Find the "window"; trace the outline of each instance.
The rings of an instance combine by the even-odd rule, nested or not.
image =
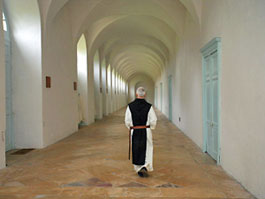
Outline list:
[[[2,16],[3,28],[4,31],[7,31],[7,27],[6,18],[4,13],[2,13]]]

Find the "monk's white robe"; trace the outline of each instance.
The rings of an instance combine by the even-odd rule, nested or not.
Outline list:
[[[134,165],[134,168],[136,172],[140,171],[142,169],[140,168],[146,167],[148,171],[153,171],[153,148],[152,133],[151,129],[155,129],[157,121],[157,118],[154,110],[152,106],[151,107],[148,113],[148,117],[147,119],[146,126],[149,126],[150,124],[150,128],[147,128],[146,131],[147,135],[146,152],[145,164],[140,166],[138,165]],[[125,117],[125,124],[128,129],[130,129],[131,126],[133,126],[132,115],[129,106],[128,106],[126,110]],[[131,136],[133,136],[133,131],[135,130],[131,130]]]

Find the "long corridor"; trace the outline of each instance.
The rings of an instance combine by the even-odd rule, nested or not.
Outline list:
[[[136,175],[128,158],[128,132],[124,125],[124,115],[125,109],[121,109],[108,117],[80,130],[69,137],[44,149],[34,150],[27,154],[23,155],[8,155],[8,167],[0,171],[0,199],[27,198],[72,199],[77,198],[162,198],[240,198],[254,198],[242,188],[242,186],[229,176],[206,154],[202,153],[198,147],[159,112],[157,112],[158,118],[158,122],[157,129],[153,131],[154,147],[154,169],[149,178],[140,178]]]

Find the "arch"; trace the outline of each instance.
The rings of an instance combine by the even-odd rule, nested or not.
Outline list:
[[[70,6],[74,7],[78,7],[77,4],[82,5],[80,6],[87,10],[86,15],[84,16],[79,16],[86,19],[80,20],[78,17],[78,19],[74,16],[78,21],[86,21],[90,18],[93,22],[94,20],[95,19],[90,17],[95,15],[94,13],[99,13],[103,14],[102,9],[106,8],[106,7],[111,5],[110,1],[106,0],[91,1],[91,0],[82,1],[60,0],[61,1],[55,0],[45,0],[45,6],[41,6],[44,7],[45,15],[45,21],[49,22],[53,20],[53,19],[57,14],[66,4],[70,4]],[[172,18],[176,18],[181,16],[182,15],[181,10],[181,5],[179,5],[178,1],[174,2],[166,1],[161,2],[157,0],[153,0],[151,4],[156,4],[161,9],[165,12],[172,14]],[[193,16],[194,20],[200,22],[201,10],[201,0],[179,0],[180,4],[182,4],[190,15]],[[153,14],[157,13],[153,8],[153,7],[149,9],[153,9]],[[79,30],[80,34],[78,35],[80,35],[85,31]],[[120,8],[128,9],[128,7],[124,6]],[[146,13],[145,7],[143,6],[142,6],[145,13]],[[149,6],[150,6],[150,3],[145,3]],[[88,10],[87,8],[88,4],[90,8]],[[84,27],[83,24],[79,27]],[[141,1],[139,2],[144,3],[146,2]],[[127,12],[123,11],[125,12],[121,12],[121,14]],[[175,25],[174,26],[172,22],[172,27],[176,26]],[[134,9],[129,9],[129,11],[133,10]],[[82,13],[79,10],[79,14]],[[94,10],[93,14],[92,10]]]
[[[61,1],[55,0],[45,0],[45,4],[43,0],[41,4],[42,5],[43,15],[44,29],[46,29],[46,25],[52,22],[52,21],[60,11],[66,4],[69,0],[59,0]]]
[[[149,69],[153,75],[154,80],[158,77],[165,66],[165,57],[169,57],[169,52],[173,53],[173,48],[171,39],[176,38],[176,33],[161,21],[152,17],[148,16],[137,16],[133,18],[127,17],[116,18],[108,24],[104,24],[105,27],[95,28],[99,30],[96,36],[90,32],[90,37],[91,45],[90,49],[93,55],[93,49],[97,49],[99,46],[109,46],[107,51],[111,52],[109,55],[109,61],[121,74],[127,80],[129,76],[136,72],[145,72],[140,70],[145,68]],[[138,34],[138,38],[142,35],[151,35],[153,36],[146,36],[149,40],[151,44],[148,45],[151,47],[146,47],[146,44],[141,44],[141,42],[137,45],[131,45],[129,41],[124,43],[124,49],[121,48],[122,45],[118,46],[113,44],[116,42],[121,42],[117,38],[115,31],[126,28],[127,30],[126,24],[130,24],[141,19],[141,23],[136,22],[138,26],[138,31],[147,33]],[[149,26],[154,27],[156,31],[150,30],[150,27],[144,27],[144,23],[149,22],[150,25],[150,19],[151,21],[155,20],[160,26],[160,30],[164,25],[163,32],[162,32],[152,25]],[[134,62],[136,62],[135,57],[138,57],[137,67],[132,66],[130,60],[134,59]],[[110,45],[107,43],[112,41],[113,34],[115,42]],[[162,46],[163,51],[161,51],[160,46]],[[127,28],[130,32],[131,27]],[[97,25],[102,23],[100,21]],[[157,33],[153,34],[152,31]],[[109,34],[112,37],[108,37]],[[128,41],[131,38],[127,38]],[[149,73],[146,70],[145,73]],[[125,36],[124,41],[126,40]],[[111,45],[113,48],[112,50]]]
[[[42,53],[41,38],[41,22],[38,0],[28,0],[26,5],[24,1],[8,0],[4,0],[4,6],[9,19],[12,47],[11,49],[12,53],[12,76],[14,77],[12,81],[13,89],[13,95],[12,104],[14,112],[13,124],[14,140],[14,148],[43,148],[43,123],[42,118],[43,114],[42,103],[42,61],[41,57]],[[29,93],[26,96],[25,93]]]
[[[126,38],[124,38],[121,36],[112,38],[112,40],[104,44],[105,52],[105,56],[109,56],[110,62],[116,54],[117,54],[128,46],[140,46],[140,45],[153,51],[160,57],[163,63],[165,63],[169,58],[169,50],[161,41],[156,39],[156,38],[146,35],[132,35],[128,34]],[[129,40],[128,42],[128,38],[132,38]]]
[[[78,80],[77,84],[78,96],[78,103],[79,121],[78,119],[79,125],[87,125],[88,123],[88,74],[87,55],[86,39],[84,35],[82,35],[79,40],[77,44],[77,70]]]
[[[99,50],[97,50],[95,55],[94,56],[93,60],[94,76],[94,84],[95,90],[94,88],[95,104],[95,119],[100,119],[103,117],[102,96],[102,90],[101,73],[101,66],[100,59]]]
[[[175,46],[173,45],[172,40],[177,36],[176,32],[160,19],[146,15],[132,15],[128,16],[121,16],[117,17],[117,16],[109,18],[104,18],[99,21],[95,22],[93,29],[95,31],[90,31],[89,35],[89,39],[91,43],[89,50],[90,51],[99,48],[104,42],[109,41],[114,36],[118,37],[123,36],[128,34],[128,36],[133,36],[130,33],[143,36],[149,36],[149,40],[153,40],[160,43],[167,48],[170,54]],[[120,30],[124,30],[121,34]]]
[[[118,56],[113,53],[117,47],[113,40],[117,41],[117,37],[115,39],[111,31],[124,22],[133,22],[133,19],[137,19],[138,31],[144,31],[144,27],[138,27],[144,19],[146,24],[155,24],[158,28],[154,31],[149,31],[145,30],[146,36],[151,38],[152,42],[157,43],[159,42],[166,47],[162,51],[154,46],[149,45],[149,54],[145,52],[146,58],[149,59],[148,63],[153,67],[161,68],[165,67],[165,63],[169,63],[170,55],[175,52],[175,42],[171,41],[177,35],[181,36],[184,24],[184,19],[186,11],[188,12],[197,19],[200,3],[197,3],[191,0],[187,3],[180,1],[171,1],[163,2],[156,0],[151,2],[147,1],[145,2],[138,0],[131,2],[125,2],[121,0],[117,0],[114,4],[107,0],[93,1],[72,1],[66,0],[58,1],[50,0],[47,12],[48,21],[52,20],[63,7],[67,7],[70,11],[72,16],[72,27],[74,39],[74,42],[77,42],[77,38],[84,32],[91,30],[86,35],[89,42],[88,50],[93,56],[97,49],[103,47],[106,52],[106,56],[110,57],[110,63],[112,62],[113,58]],[[128,61],[116,60],[116,64],[111,64],[115,67],[119,61],[124,64],[118,64],[120,67],[124,67],[124,71],[133,66]],[[156,79],[161,73],[161,69],[160,72],[155,72],[157,76],[153,75],[153,79]],[[130,69],[131,73],[137,72],[135,66],[134,69]],[[143,45],[143,49],[147,47],[140,42],[138,45]],[[116,8],[119,4],[119,13]],[[160,59],[156,61],[151,61],[158,58]],[[81,12],[80,10],[86,10],[86,12]],[[173,34],[167,32],[167,30],[171,31]],[[106,35],[111,32],[111,36]],[[109,45],[112,41],[114,45]],[[108,49],[104,48],[108,45]],[[129,78],[128,74],[125,78]],[[145,20],[150,20],[149,23]],[[151,54],[150,51],[155,51]],[[151,28],[145,28],[150,30]],[[175,36],[169,36],[170,34]]]
[[[201,8],[202,4],[201,0],[180,0],[180,1],[186,8],[188,12],[191,16],[194,21],[195,22],[199,24],[201,23]]]
[[[122,1],[124,0],[115,1],[115,3],[112,3],[108,0],[102,0],[96,5],[93,4],[93,9],[90,8],[91,6],[87,0],[87,5],[84,4],[82,8],[78,9],[85,9],[89,11],[86,11],[87,15],[78,16],[78,14],[75,14],[76,20],[81,21],[81,23],[75,23],[74,31],[73,33],[76,37],[86,30],[91,28],[94,24],[95,21],[99,21],[103,18],[107,19],[108,18],[119,18],[133,16],[144,16],[144,15],[159,19],[169,27],[174,30],[177,34],[182,35],[183,24],[184,26],[183,20],[185,16],[185,10],[178,1],[173,2],[169,3],[164,2],[162,3],[156,0],[152,1],[143,1],[139,0],[131,1]],[[77,4],[80,2],[71,2],[70,6],[76,8],[77,6],[73,4]],[[117,14],[117,5],[119,7],[119,11]],[[104,23],[108,23],[106,20]],[[74,12],[75,10],[71,10]]]

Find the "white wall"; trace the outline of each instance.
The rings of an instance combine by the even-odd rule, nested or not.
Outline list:
[[[188,14],[186,17],[183,35],[180,39],[178,49],[179,49],[176,56],[176,67],[173,69],[171,69],[173,73],[173,89],[173,102],[172,121],[188,136],[199,146],[202,148],[203,139],[202,136],[202,70],[200,50],[200,34],[198,25],[195,24]],[[168,98],[166,102],[168,103]]]
[[[106,60],[103,58],[101,62],[102,79],[102,100],[103,112],[103,116],[109,115],[108,114],[108,110],[107,112],[108,106],[107,108],[108,104],[107,106],[108,103],[107,102],[108,98],[107,100],[106,88],[107,80],[106,65]]]
[[[222,40],[222,55],[221,78],[221,118],[222,122],[221,143],[221,163],[224,169],[230,173],[250,191],[259,198],[265,198],[265,171],[264,167],[265,163],[265,156],[264,152],[265,148],[264,142],[265,138],[265,111],[264,107],[265,103],[265,94],[264,90],[265,80],[265,58],[264,54],[265,50],[265,1],[259,0],[238,0],[228,1],[230,0],[217,1],[208,0],[203,2],[202,19],[202,36],[201,47],[214,37],[219,36]]]
[[[109,112],[112,113],[113,111],[113,99],[114,95],[113,90],[113,69],[111,65],[109,65],[110,69],[109,70]]]
[[[107,111],[108,115],[111,114],[111,67],[109,63],[107,61],[106,64],[106,70],[107,80],[107,84],[106,88],[108,92],[106,94],[107,99],[107,103],[106,108],[107,106]]]
[[[19,1],[15,0],[6,0],[5,3],[11,31],[11,43],[12,65],[13,105],[13,113],[14,111],[13,123],[14,137],[15,141],[14,143],[16,148],[40,148],[43,146],[42,137],[42,89],[41,74],[42,70],[41,65],[41,29],[39,8],[37,0],[23,0]]]
[[[96,109],[95,107],[95,103],[94,82],[94,71],[93,62],[93,58],[89,52],[87,52],[88,54],[88,86],[87,84],[88,90],[88,99],[87,103],[88,109],[88,124],[90,124],[94,122],[95,121],[95,117],[94,117]]]
[[[5,138],[6,122],[5,117],[6,119],[5,104],[5,51],[4,38],[4,34],[2,26],[2,21],[0,24],[0,169],[5,167]],[[0,0],[0,12],[2,15],[2,0]]]
[[[118,78],[118,86],[117,101],[117,108],[118,110],[126,106],[127,104],[127,98],[125,90],[123,88],[123,82],[125,82],[120,75]]]
[[[162,113],[168,117],[168,105],[169,107],[168,100],[168,93],[167,76],[167,70],[164,70],[160,78],[157,79],[155,85],[158,89],[156,90],[158,91],[157,98],[157,107]],[[174,90],[174,85],[173,88],[172,90]],[[162,99],[161,96],[161,92],[162,94]],[[174,91],[173,92],[174,94]]]
[[[264,168],[265,162],[264,148],[265,132],[265,125],[264,121],[265,115],[265,94],[264,90],[265,80],[265,59],[264,55],[265,49],[265,25],[264,21],[265,15],[265,2],[258,0],[253,1],[249,0],[242,1],[238,0],[231,1],[227,0],[220,1],[216,0],[205,0],[202,6],[202,22],[201,27],[193,21],[191,17],[187,15],[185,21],[183,34],[180,38],[176,55],[176,67],[169,66],[160,79],[155,82],[158,89],[158,108],[160,105],[160,82],[163,82],[164,104],[163,109],[167,107],[167,78],[168,74],[173,74],[173,122],[200,147],[202,148],[203,139],[202,128],[202,67],[200,49],[214,37],[221,37],[222,42],[221,69],[221,122],[222,127],[221,134],[221,166],[241,183],[247,189],[252,193],[259,198],[265,198],[265,192],[264,188],[265,180],[265,172]],[[181,122],[178,121],[179,117],[181,117]],[[167,114],[165,109],[163,113]]]
[[[116,91],[115,84],[116,86],[115,81],[115,77],[116,79],[115,74],[115,70],[112,66],[111,78],[112,76],[112,85],[111,83],[112,88],[112,92],[111,105],[112,109],[111,107],[112,112],[115,112],[116,110],[116,98],[115,89]]]
[[[77,82],[77,68],[76,43],[73,42],[69,13],[67,8],[63,8],[59,14],[54,18],[53,22],[47,28],[48,33],[44,33],[43,44],[43,83],[45,86],[45,76],[51,76],[51,88],[43,87],[43,105],[44,141],[44,146],[46,146],[56,142],[61,139],[68,136],[78,130],[78,92],[74,91],[73,82]]]

